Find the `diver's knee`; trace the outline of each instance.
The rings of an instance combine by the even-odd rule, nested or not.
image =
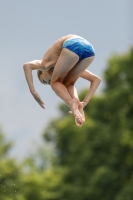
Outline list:
[[[58,86],[59,87],[60,87],[60,83],[62,83],[62,81],[58,81],[60,80],[56,81],[52,81],[51,80],[50,85],[52,89],[52,90],[56,90]]]

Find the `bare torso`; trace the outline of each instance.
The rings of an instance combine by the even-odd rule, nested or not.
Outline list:
[[[71,38],[79,37],[81,37],[76,35],[70,34],[65,36],[64,36],[57,40],[47,51],[44,55],[43,59],[42,60],[42,64],[45,68],[49,68],[54,67],[59,57],[62,50],[62,46],[65,41]]]

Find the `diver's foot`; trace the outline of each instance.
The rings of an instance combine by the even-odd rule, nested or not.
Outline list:
[[[82,123],[79,123],[75,117],[75,122],[78,127],[80,127],[84,124],[85,120],[85,116],[82,103],[79,102],[78,107],[78,109],[81,115],[82,115],[82,119],[83,119]]]
[[[78,108],[79,104],[79,100],[75,98],[73,98],[71,103],[70,108],[72,112],[75,117],[75,121],[78,126],[78,124],[82,125],[84,123],[84,119],[81,114]]]

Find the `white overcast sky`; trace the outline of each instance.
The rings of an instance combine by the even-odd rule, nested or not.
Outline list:
[[[30,154],[30,152],[35,151],[36,147],[42,144],[42,132],[52,118],[58,116],[58,111],[57,106],[61,101],[48,86],[41,85],[37,79],[35,71],[33,74],[35,87],[44,101],[45,103],[46,109],[44,110],[37,104],[29,92],[25,79],[22,66],[25,62],[36,59],[41,59],[46,51],[52,43],[62,36],[71,33],[84,37],[92,43],[96,52],[96,56],[94,61],[88,69],[102,78],[103,72],[106,66],[107,59],[114,53],[122,53],[128,50],[133,44],[133,0],[93,0],[95,1],[87,0],[66,0],[68,1],[58,0],[0,0],[0,67],[1,71],[0,76],[0,123],[6,135],[6,138],[15,142],[11,155],[20,159]],[[78,90],[78,91],[85,88],[90,85],[83,80],[79,79],[76,85]],[[97,93],[102,90],[103,84],[101,84]]]

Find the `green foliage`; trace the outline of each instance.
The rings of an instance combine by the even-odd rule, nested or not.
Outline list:
[[[104,76],[106,83],[106,92],[109,93],[113,90],[114,92],[114,88],[124,89],[130,90],[132,89],[133,81],[132,75],[133,73],[133,67],[132,69],[133,63],[133,47],[132,47],[129,52],[123,55],[114,55],[108,62],[108,66],[104,74]]]
[[[62,169],[59,170],[59,168],[49,169],[49,171],[47,167],[42,167],[42,164],[45,164],[46,157],[45,159],[45,155],[42,160],[45,162],[42,162],[40,166],[36,162],[39,155],[41,160],[42,156],[42,152],[44,153],[43,148],[41,154],[39,149],[37,156],[35,154],[36,158],[33,157],[27,158],[20,164],[16,163],[15,160],[16,159],[12,159],[8,156],[8,152],[12,146],[11,143],[6,142],[6,140],[2,131],[1,129],[0,136],[0,159],[1,157],[0,164],[0,200],[37,200],[45,200],[43,199],[50,200],[55,200],[60,199],[61,194],[60,190],[60,186],[62,183]]]
[[[67,115],[68,110],[64,104],[60,106],[62,116],[58,119],[52,121],[43,135],[48,142],[55,142],[56,165],[66,169],[64,172],[63,177],[64,184],[61,185],[62,197],[63,200],[69,199],[86,200],[122,200],[126,199],[128,200],[133,199],[133,194],[132,190],[133,186],[133,161],[132,157],[133,147],[133,91],[133,47],[127,54],[121,55],[115,55],[109,60],[107,69],[104,74],[106,84],[102,95],[97,97],[93,97],[89,104],[85,107],[86,121],[85,125],[80,128],[76,127],[72,116]],[[86,91],[82,91],[79,98],[83,99]]]
[[[21,195],[19,195],[19,190],[18,181],[20,174],[20,169],[18,165],[16,164],[15,160],[9,158],[8,153],[12,146],[12,144],[11,142],[7,142],[4,136],[2,129],[0,129],[0,165],[0,200],[7,200],[11,199],[16,200],[23,200],[23,198],[18,198],[23,196]]]
[[[28,173],[23,174],[23,175],[21,178],[21,191],[23,194],[26,200],[30,200],[30,199],[34,200],[38,199],[39,200],[45,200],[43,199],[51,200],[59,199],[60,195],[59,191],[61,183],[61,178],[58,173],[58,170],[48,170],[50,171],[45,171],[41,173],[37,173],[37,171],[33,171]],[[56,175],[57,173],[58,175],[58,176]]]
[[[4,134],[1,127],[0,128],[0,159],[1,159],[5,158],[8,154],[8,152],[12,146],[13,144],[10,142],[6,142],[5,137],[4,139]]]
[[[68,108],[63,104],[59,105],[61,116],[57,119],[51,121],[44,133],[44,138],[48,148],[39,148],[37,154],[32,155],[24,160],[21,164],[16,163],[15,159],[11,159],[8,155],[13,143],[6,141],[3,131],[0,128],[0,200],[65,200],[98,200],[133,200],[133,124],[133,77],[133,48],[131,48],[129,52],[123,55],[114,55],[109,59],[107,68],[104,73],[105,81],[105,88],[102,94],[98,96],[94,96],[90,102],[85,108],[86,122],[81,128],[76,127],[73,116],[68,114]],[[84,89],[80,94],[80,99],[84,98],[86,92]],[[48,150],[51,149],[52,153]]]

